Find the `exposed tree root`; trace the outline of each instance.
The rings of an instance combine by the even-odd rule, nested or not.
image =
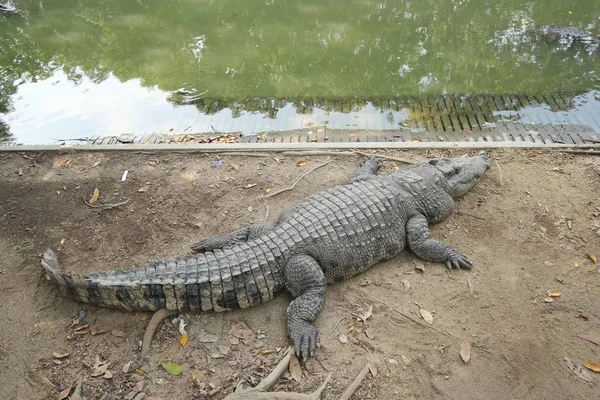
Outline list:
[[[288,368],[293,348],[289,347],[286,355],[276,366],[271,373],[260,382],[256,387],[245,389],[239,384],[234,392],[225,397],[225,400],[319,400],[323,391],[332,378],[334,372],[330,372],[324,382],[313,392],[309,394],[305,394],[293,392],[267,392],[273,387]],[[348,400],[360,385],[369,371],[367,364],[342,395],[341,399]]]
[[[318,169],[332,162],[334,160],[330,160],[314,167],[310,170],[308,171],[299,178],[290,186],[270,193],[264,196],[264,198],[267,198],[272,197],[284,192],[293,190],[298,183],[305,177],[317,169]]]
[[[142,345],[142,349],[141,353],[140,358],[144,358],[147,354],[149,352],[152,339],[157,328],[161,321],[170,316],[174,315],[179,312],[175,310],[160,309],[154,313],[147,327],[143,338]]]

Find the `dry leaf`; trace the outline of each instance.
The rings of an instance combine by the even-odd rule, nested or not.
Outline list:
[[[600,373],[600,365],[594,362],[586,362],[585,364],[584,362],[584,367],[585,367],[595,372]]]
[[[66,388],[66,389],[59,393],[58,400],[62,400],[66,399],[69,395],[70,392],[72,388],[72,385],[71,385]]]
[[[370,305],[368,310],[364,313],[360,315],[359,314],[359,318],[364,322],[362,323],[366,324],[367,319],[372,316],[373,310],[373,305]]]
[[[138,190],[139,193],[141,193],[145,192],[149,190],[149,186],[144,186],[139,189]]]
[[[354,331],[355,329],[355,328],[353,325],[349,327],[347,331],[347,335],[348,334]]]
[[[308,164],[307,163],[307,162],[303,160],[299,161],[298,161],[296,165],[298,167],[302,167]]]
[[[129,362],[128,362],[122,367],[122,371],[124,374],[128,373],[131,367],[132,363],[131,361]]]
[[[145,372],[143,370],[139,369],[135,369],[134,371],[135,375],[140,376],[144,376],[145,374]]]
[[[290,374],[295,381],[300,382],[302,377],[302,372],[300,364],[293,350],[291,350],[291,355],[289,363],[289,370]]]
[[[420,310],[420,314],[421,316],[427,323],[432,324],[433,324],[433,318],[432,314],[428,311],[422,308]]]
[[[100,334],[106,333],[107,331],[103,329],[92,326],[91,328],[90,326],[90,332],[92,336],[94,336]]]
[[[202,388],[206,386],[204,374],[201,371],[197,370],[192,370],[191,374],[193,380],[195,384]]]
[[[233,328],[229,331],[232,336],[242,340],[247,340],[253,338],[254,334],[255,333],[251,330],[247,328]]]
[[[405,279],[404,279],[400,282],[403,284],[404,288],[404,293],[406,293],[410,290],[411,286],[409,281]]]
[[[125,332],[124,332],[120,330],[113,330],[110,332],[113,336],[118,337],[125,337]]]
[[[348,342],[348,339],[346,335],[344,334],[340,334],[338,338],[340,342],[344,344]]]
[[[186,334],[182,334],[179,343],[182,345],[180,346],[185,346],[187,344],[188,340],[188,335]]]
[[[259,352],[261,353],[259,354],[264,355],[268,355],[273,353],[275,351],[270,349],[265,349]]]
[[[104,363],[106,364],[94,366],[94,369],[91,375],[93,377],[95,377],[103,375],[107,372],[109,364],[110,363]]]
[[[98,161],[96,162],[91,166],[93,167],[97,167],[101,162],[102,161]]]
[[[68,357],[71,354],[69,353],[62,353],[54,352],[53,355],[56,359],[60,359]]]
[[[235,164],[231,164],[231,168],[235,171],[237,171],[235,172],[239,171],[239,166]]]
[[[592,262],[596,264],[597,263],[597,259],[595,255],[592,253],[586,253],[586,255]]]
[[[376,365],[372,362],[368,362],[367,367],[368,365],[369,370],[374,378],[377,374],[377,369]]]
[[[582,339],[597,345],[599,345],[599,340],[589,335],[581,334],[579,334],[578,337]]]
[[[468,363],[470,359],[471,353],[470,343],[465,339],[461,344],[460,351],[460,355],[462,359],[465,363]]]
[[[411,361],[409,358],[403,355],[401,355],[402,360],[405,365],[408,366],[410,365]]]
[[[265,193],[267,193],[271,192],[272,189],[270,188],[266,188],[265,191]]]
[[[548,291],[548,296],[553,297],[559,297],[561,296],[561,292],[556,290],[552,291]]]
[[[581,379],[588,382],[593,382],[593,380],[590,374],[587,370],[583,369],[581,365],[575,364],[574,364],[570,358],[566,357],[564,357],[565,364],[570,371],[572,372]]]
[[[88,203],[93,205],[98,200],[99,196],[100,193],[98,188],[95,188],[93,192],[93,194],[90,198],[88,202]]]

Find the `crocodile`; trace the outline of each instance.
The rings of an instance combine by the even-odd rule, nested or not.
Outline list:
[[[558,41],[568,47],[572,46],[575,43],[581,43],[587,50],[594,51],[598,50],[600,43],[600,35],[596,35],[588,31],[580,30],[580,29],[568,26],[552,25],[541,25],[538,30],[542,36],[552,41]]]
[[[287,290],[294,297],[287,309],[287,327],[297,355],[302,358],[313,355],[318,341],[318,330],[313,323],[324,305],[327,284],[350,278],[377,263],[394,257],[407,247],[417,256],[428,261],[445,263],[448,268],[471,269],[472,263],[457,250],[430,236],[429,224],[439,222],[452,213],[456,198],[473,188],[492,164],[485,154],[471,157],[430,159],[408,166],[388,175],[377,175],[380,163],[376,157],[368,158],[347,183],[309,196],[284,211],[278,221],[258,223],[228,234],[208,237],[191,246],[195,253],[154,263],[137,270],[100,271],[84,275],[65,273],[60,268],[55,253],[49,249],[43,254],[42,263],[48,276],[62,291],[75,300],[95,305],[126,309],[156,310],[163,309],[195,312],[220,311],[249,307],[262,303]]]

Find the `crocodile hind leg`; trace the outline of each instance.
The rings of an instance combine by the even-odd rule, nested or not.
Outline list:
[[[428,222],[425,216],[420,214],[410,218],[406,225],[407,242],[410,249],[420,258],[429,261],[445,263],[448,268],[465,269],[472,269],[472,263],[463,255],[457,250],[430,236],[430,232],[428,226]]]
[[[201,252],[212,251],[215,249],[219,249],[243,243],[247,241],[252,240],[272,230],[277,224],[273,222],[260,222],[230,233],[223,235],[216,235],[203,239],[191,246],[192,250],[195,252]]]
[[[326,287],[326,279],[321,268],[315,259],[307,255],[299,254],[290,258],[284,266],[284,278],[286,288],[295,299],[288,305],[287,314],[288,333],[294,343],[296,353],[299,359],[306,358],[314,353],[318,340],[318,331],[313,323],[316,317],[323,307],[325,299]]]
[[[351,182],[355,182],[371,178],[376,176],[377,172],[381,166],[380,161],[374,156],[364,161],[363,165],[354,173],[350,180]]]

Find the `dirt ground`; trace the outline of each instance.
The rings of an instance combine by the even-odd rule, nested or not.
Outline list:
[[[65,270],[84,273],[100,269],[140,267],[151,261],[187,253],[190,244],[208,235],[227,232],[265,218],[276,219],[283,209],[307,195],[346,182],[361,160],[356,157],[331,157],[334,161],[300,181],[294,190],[263,200],[267,188],[275,191],[288,185],[310,168],[331,158],[276,155],[265,157],[221,156],[222,166],[211,166],[218,156],[203,154],[71,153],[41,155],[34,164],[33,154],[0,154],[0,399],[53,399],[82,376],[82,396],[87,399],[130,399],[140,390],[151,399],[177,399],[224,398],[241,381],[256,383],[282,358],[287,345],[285,311],[290,298],[287,294],[255,308],[219,314],[183,315],[190,342],[182,347],[176,323],[161,324],[148,359],[139,362],[140,344],[150,313],[117,311],[79,304],[61,296],[43,275],[39,255],[48,247],[55,250]],[[352,399],[546,399],[598,399],[600,374],[589,371],[592,383],[584,381],[566,367],[565,356],[580,365],[592,360],[600,364],[600,347],[577,336],[583,334],[600,340],[600,268],[585,253],[600,255],[600,158],[535,151],[489,151],[489,155],[499,162],[472,191],[457,202],[456,213],[431,229],[434,235],[461,250],[474,262],[473,271],[448,271],[440,265],[420,261],[409,252],[349,280],[329,287],[325,308],[316,321],[321,333],[321,346],[315,357],[303,365],[303,379],[297,383],[288,374],[279,381],[276,391],[312,392],[332,369],[336,374],[322,397],[335,400],[369,360],[377,366],[377,375],[367,377]],[[417,161],[425,156],[464,155],[464,151],[396,152],[384,153]],[[97,186],[100,191],[99,203],[108,204],[129,200],[128,204],[103,211],[83,204]],[[165,360],[183,365],[181,376],[170,376],[159,364]],[[108,361],[108,376],[93,377],[95,358]],[[471,344],[471,360],[466,364],[458,354],[463,340]],[[433,314],[431,327],[421,319],[419,306]],[[387,174],[400,164],[385,160],[381,173]],[[365,322],[355,317],[372,307],[372,313]],[[548,291],[560,291],[560,297],[549,298]],[[303,168],[295,166],[302,158],[308,162]],[[408,291],[402,281],[411,283]]]

